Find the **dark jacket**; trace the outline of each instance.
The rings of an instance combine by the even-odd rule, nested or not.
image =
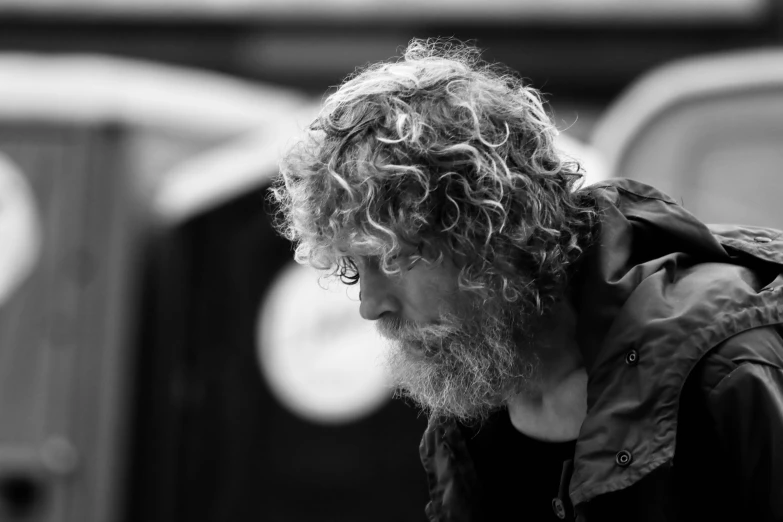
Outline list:
[[[491,443],[493,429],[474,431],[450,419],[432,418],[419,449],[429,479],[431,500],[426,509],[430,521],[458,521],[501,520],[528,520],[529,506],[547,504],[551,520],[611,521],[730,520],[783,521],[783,232],[755,227],[706,226],[670,198],[651,187],[631,180],[610,180],[595,190],[602,217],[598,241],[589,249],[571,285],[571,296],[578,313],[577,337],[588,371],[588,412],[577,440],[562,460],[548,464],[560,478],[548,498],[531,498],[532,486],[486,488],[505,461],[511,467],[501,484],[536,481],[525,462],[534,463],[542,451],[506,458],[512,448]],[[490,454],[496,468],[484,462]]]

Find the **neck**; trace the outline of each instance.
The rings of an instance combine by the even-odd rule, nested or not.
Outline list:
[[[570,303],[564,301],[553,310],[551,323],[537,344],[541,363],[541,378],[534,394],[528,391],[510,397],[506,402],[512,423],[517,430],[532,438],[548,441],[566,441],[576,439],[587,412],[587,375],[575,336],[576,313]]]
[[[560,385],[539,396],[532,398],[528,395],[524,394],[515,395],[507,400],[507,405],[512,424],[520,432],[532,438],[545,441],[556,442],[575,440],[578,436],[587,411],[586,400],[587,376],[585,369],[580,368],[561,381]]]

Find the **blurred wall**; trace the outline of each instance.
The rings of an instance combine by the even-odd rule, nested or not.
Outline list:
[[[570,126],[576,138],[585,137],[598,112],[637,76],[651,68],[680,57],[731,49],[780,44],[783,40],[782,3],[771,0],[749,0],[638,2],[610,0],[539,2],[484,2],[487,8],[449,9],[447,2],[439,2],[440,10],[425,10],[403,2],[398,9],[373,9],[374,2],[338,2],[334,11],[302,0],[295,2],[141,2],[135,9],[123,2],[12,2],[0,7],[0,50],[26,50],[53,53],[92,52],[144,58],[235,74],[242,77],[300,89],[319,95],[361,64],[393,56],[412,37],[450,36],[473,41],[486,51],[485,57],[506,63],[530,79],[533,85],[552,95],[560,124]],[[350,7],[364,4],[371,7],[359,9]]]

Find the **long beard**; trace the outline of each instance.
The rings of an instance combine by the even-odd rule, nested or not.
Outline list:
[[[535,393],[539,370],[539,359],[535,352],[531,338],[522,334],[530,325],[530,316],[506,303],[505,307],[470,306],[466,313],[444,315],[438,323],[433,325],[416,325],[404,322],[395,317],[380,319],[377,324],[379,332],[392,343],[387,362],[393,378],[402,396],[410,397],[429,414],[452,416],[467,424],[481,423],[510,396],[519,393]]]

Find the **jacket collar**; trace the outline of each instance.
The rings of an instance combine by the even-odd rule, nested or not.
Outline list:
[[[707,227],[670,197],[647,185],[629,179],[615,179],[590,187],[595,193],[601,218],[597,241],[589,249],[571,285],[572,301],[578,314],[577,335],[588,373],[601,350],[604,338],[630,296],[650,272],[639,264],[672,252],[689,252],[699,256],[714,259],[726,258],[726,253]]]

